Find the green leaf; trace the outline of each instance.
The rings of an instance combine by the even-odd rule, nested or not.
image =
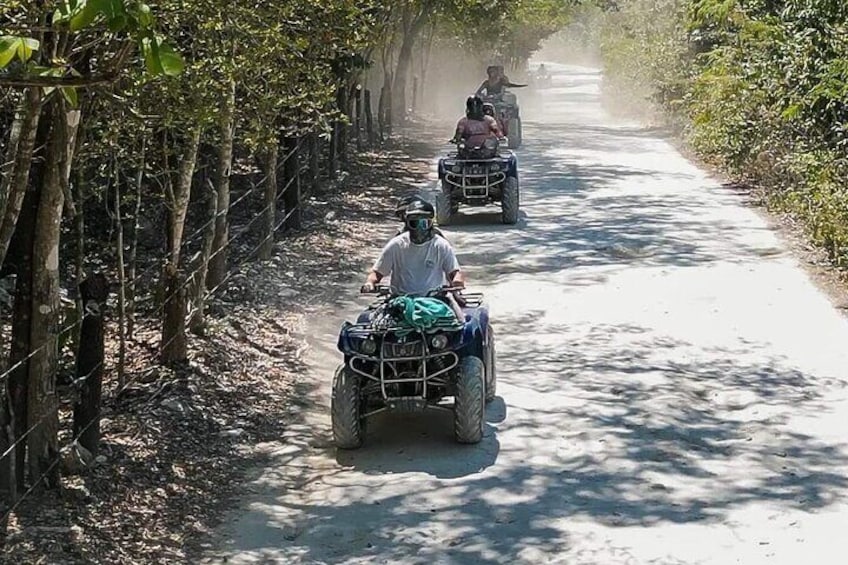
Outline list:
[[[14,58],[17,52],[20,39],[16,37],[8,36],[0,36],[0,68],[6,67]]]
[[[62,95],[71,107],[77,108],[79,104],[77,88],[73,87],[61,87],[60,91]]]
[[[800,104],[793,104],[784,109],[781,115],[783,119],[789,120],[793,119],[799,115],[801,108]]]
[[[182,73],[185,67],[184,61],[177,51],[171,46],[165,43],[159,44],[158,55],[160,65],[164,74],[168,76],[176,76]]]
[[[152,26],[154,22],[154,19],[152,15],[151,8],[146,4],[140,4],[138,7],[138,11],[136,16],[140,25],[144,28],[148,28]]]
[[[32,57],[33,51],[38,50],[40,43],[39,41],[31,38],[20,38],[19,44],[17,49],[17,53],[20,60],[25,63]]]
[[[110,31],[114,32],[118,32],[123,30],[127,26],[128,22],[128,18],[122,14],[120,14],[108,20],[108,27]]]
[[[81,10],[71,17],[70,22],[70,29],[73,31],[78,31],[90,25],[96,18],[100,14],[96,7],[94,7],[95,2],[88,2],[82,6]]]
[[[152,75],[157,76],[164,73],[161,62],[158,55],[159,48],[157,39],[154,37],[147,37],[142,40],[141,48],[144,58],[147,71]]]

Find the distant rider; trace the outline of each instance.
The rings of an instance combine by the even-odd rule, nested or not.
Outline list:
[[[524,87],[528,85],[522,84],[512,83],[504,73],[502,67],[493,65],[486,68],[487,72],[488,78],[481,83],[476,92],[477,96],[485,92],[487,96],[497,96],[502,95],[505,87]]]
[[[493,116],[485,115],[482,100],[478,95],[473,96],[469,96],[466,102],[466,115],[458,121],[454,137],[450,142],[457,143],[461,140],[465,141],[466,145],[473,147],[482,146],[486,139],[493,138],[498,139],[503,136],[497,121]]]
[[[453,249],[445,238],[435,237],[434,224],[435,210],[431,203],[421,200],[413,200],[408,205],[404,214],[407,230],[391,239],[383,249],[361,289],[363,293],[373,292],[380,281],[387,276],[391,276],[391,291],[397,295],[409,294],[422,296],[433,290],[443,287],[447,283],[454,287],[465,287],[465,279]]]

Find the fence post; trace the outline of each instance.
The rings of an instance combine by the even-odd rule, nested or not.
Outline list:
[[[165,365],[185,361],[187,357],[186,314],[186,290],[183,281],[183,275],[173,263],[169,261],[166,265],[163,272],[163,278],[165,293],[165,300],[163,306],[163,323],[162,342],[160,356],[161,363]]]
[[[371,92],[369,89],[365,89],[364,94],[364,105],[366,128],[366,132],[369,146],[373,147],[375,144],[375,134],[373,124],[373,120],[371,96]]]
[[[104,371],[104,338],[105,312],[108,293],[108,281],[102,273],[95,273],[81,283],[79,289],[83,305],[82,320],[76,368],[76,381],[79,387],[79,397],[74,406],[73,415],[73,432],[79,444],[93,454],[97,453],[100,436],[100,417],[102,390],[102,379]]]
[[[357,84],[355,92],[355,117],[354,122],[357,151],[361,152],[363,148],[362,139],[362,84]]]

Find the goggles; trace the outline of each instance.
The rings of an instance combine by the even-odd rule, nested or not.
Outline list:
[[[433,219],[426,217],[417,217],[407,217],[406,222],[407,227],[411,230],[424,231],[432,228],[433,224]]]

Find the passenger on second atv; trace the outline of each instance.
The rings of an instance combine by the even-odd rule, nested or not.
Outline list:
[[[421,200],[413,200],[407,207],[404,214],[407,230],[388,242],[379,256],[361,289],[363,293],[373,292],[377,284],[386,276],[391,276],[391,289],[393,294],[402,295],[408,294],[422,296],[433,290],[443,287],[447,283],[455,287],[465,287],[465,279],[453,249],[446,239],[435,236],[434,225],[435,210],[431,203]]]
[[[457,143],[461,140],[471,147],[475,147],[482,146],[485,141],[490,138],[498,139],[503,136],[497,121],[495,118],[484,113],[483,102],[479,95],[468,96],[466,103],[466,115],[458,121],[454,137],[450,142]]]

